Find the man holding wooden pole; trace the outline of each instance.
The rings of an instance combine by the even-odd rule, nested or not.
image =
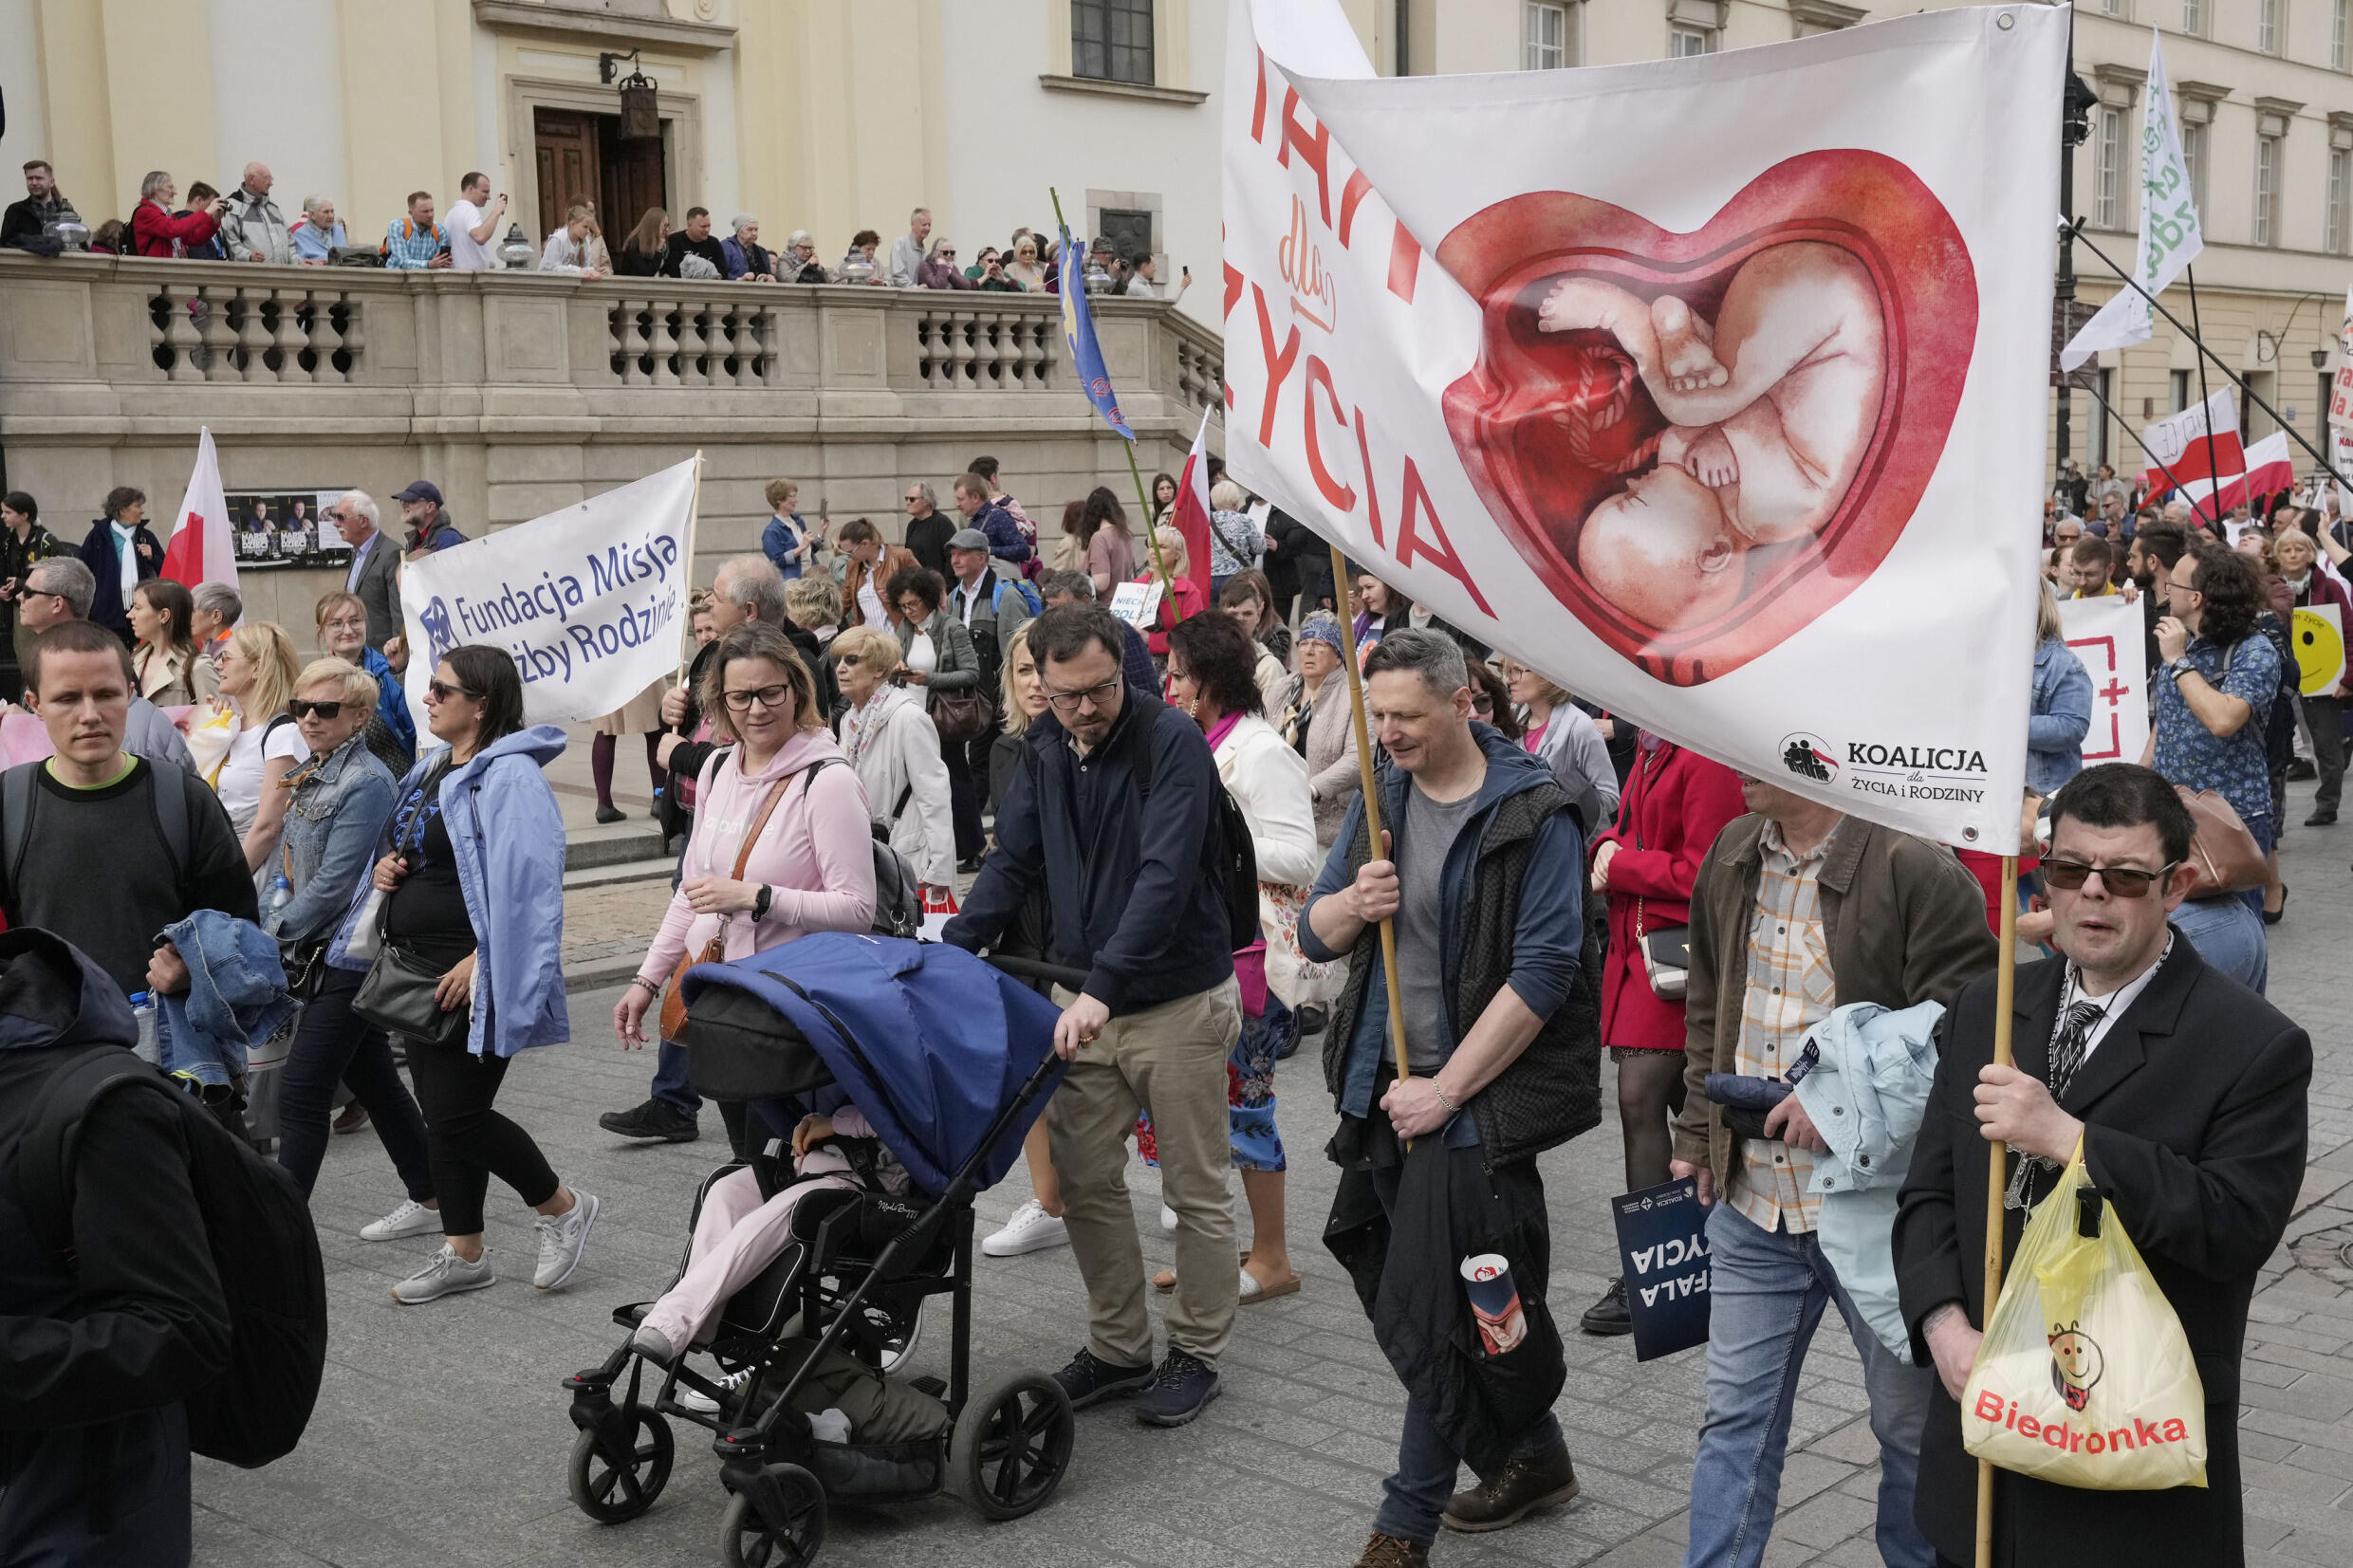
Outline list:
[[[1299,923],[1302,951],[1318,962],[1348,957],[1347,979],[1325,1034],[1325,1070],[1342,1117],[1331,1150],[1344,1171],[1325,1239],[1351,1275],[1409,1399],[1399,1456],[1359,1568],[1419,1568],[1441,1523],[1464,1531],[1496,1530],[1577,1495],[1578,1482],[1552,1404],[1566,1378],[1561,1341],[1545,1302],[1549,1223],[1534,1156],[1599,1123],[1599,1021],[1591,936],[1582,913],[1583,833],[1569,798],[1540,761],[1473,719],[1463,653],[1443,633],[1395,631],[1369,655],[1361,686],[1352,678],[1364,781]],[[1365,714],[1390,763],[1374,776]],[[1482,1482],[1454,1491],[1465,1461]],[[1483,1338],[1489,1354],[1474,1358],[1460,1347]]]
[[[1943,1563],[2034,1568],[2134,1562],[2228,1565],[2245,1560],[2237,1426],[2240,1353],[2255,1275],[2282,1238],[2305,1172],[2309,1037],[2257,995],[2206,965],[2167,920],[2189,888],[2193,821],[2171,785],[2151,769],[2114,763],[2084,770],[2051,800],[2052,844],[2043,860],[2060,957],[2017,969],[2013,1003],[2000,1006],[1993,974],[1964,987],[1944,1022],[1934,1088],[1893,1230],[1897,1278],[1915,1358],[1938,1373],[1920,1451],[1916,1518]],[[2087,1172],[2134,1243],[2188,1339],[2205,1398],[2206,1485],[2157,1491],[2088,1491],[1995,1469],[1990,1540],[1978,1536],[1980,1464],[1966,1452],[1959,1397],[1976,1359],[1983,1326],[1989,1194],[2007,1195],[1996,1262],[2014,1253],[2029,1205],[2047,1196],[2080,1141]],[[2012,1024],[2014,1063],[2001,1061],[1999,1024]],[[2030,1274],[2003,1288],[2036,1290]]]

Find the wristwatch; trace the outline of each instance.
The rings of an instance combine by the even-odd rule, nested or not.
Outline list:
[[[2168,676],[2177,682],[2180,676],[2185,673],[2196,673],[2196,667],[2184,658],[2177,658],[2166,662],[2163,668]]]
[[[751,910],[752,916],[755,922],[763,920],[767,917],[772,901],[773,887],[763,883],[755,895]]]

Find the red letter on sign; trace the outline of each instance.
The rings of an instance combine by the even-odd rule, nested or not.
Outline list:
[[[1338,230],[1338,239],[1343,248],[1348,246],[1355,214],[1363,197],[1372,192],[1369,180],[1360,169],[1351,174],[1344,185]]]
[[[1297,119],[1298,97],[1294,89],[1287,87],[1283,110],[1283,140],[1277,162],[1287,169],[1289,165],[1289,153],[1295,146],[1318,178],[1320,213],[1327,229],[1331,222],[1327,170],[1329,143],[1329,130],[1319,123],[1311,131]]]
[[[1370,527],[1376,547],[1387,549],[1378,498],[1378,487],[1374,477],[1366,437],[1366,422],[1359,407],[1355,412],[1355,427],[1362,472],[1366,481],[1365,491]]]
[[[1300,331],[1296,324],[1290,326],[1287,340],[1278,355],[1263,290],[1254,282],[1251,286],[1255,306],[1267,374],[1258,442],[1262,448],[1270,448],[1280,392],[1284,381],[1296,360],[1300,346]]]
[[[1414,301],[1420,248],[1400,220],[1394,225],[1393,245],[1387,281],[1388,290],[1409,304]]]
[[[1311,474],[1324,498],[1339,511],[1351,511],[1356,502],[1355,491],[1329,473],[1321,450],[1314,409],[1316,388],[1322,387],[1334,417],[1343,430],[1346,426],[1328,368],[1319,358],[1311,355],[1305,360],[1306,389],[1302,406],[1306,452]]]
[[[1410,455],[1404,460],[1403,495],[1397,556],[1400,565],[1412,565],[1417,542],[1425,558],[1462,584],[1481,612],[1491,618],[1494,613],[1456,558]],[[1417,512],[1426,516],[1433,540],[1422,540],[1416,529]]]
[[[1263,51],[1257,51],[1256,58],[1255,89],[1251,134],[1253,141],[1263,141],[1264,122],[1267,105],[1266,63]]]

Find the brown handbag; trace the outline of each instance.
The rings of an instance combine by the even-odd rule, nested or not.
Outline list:
[[[2201,899],[2248,891],[2264,886],[2268,878],[2266,857],[2252,835],[2227,799],[2216,791],[2197,791],[2177,784],[2177,792],[2193,819],[2195,830],[2188,864],[2196,876],[2185,898]]]
[[[682,956],[664,989],[659,1017],[659,1039],[674,1042],[680,1041],[687,1022],[687,1008],[681,983],[690,969],[700,965],[723,962],[726,915],[721,915],[719,931],[706,943],[699,954]],[[756,843],[794,775],[787,775],[772,786],[738,850],[732,879],[742,880],[752,847]]]

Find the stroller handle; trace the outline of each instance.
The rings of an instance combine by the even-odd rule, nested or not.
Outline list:
[[[1075,991],[1083,987],[1088,976],[1086,971],[1034,960],[991,952],[985,961],[1003,971],[1018,978],[1045,980]]]

